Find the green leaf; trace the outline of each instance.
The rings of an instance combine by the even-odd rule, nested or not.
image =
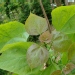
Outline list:
[[[36,68],[36,67],[44,65],[44,63],[46,63],[47,62],[49,57],[49,53],[47,49],[44,47],[40,46],[36,44],[34,44],[30,46],[27,52],[27,60],[29,67],[30,65],[31,70],[32,68]]]
[[[56,64],[52,62],[51,64],[50,62],[50,66],[49,66],[40,74],[43,75],[50,75],[57,70],[60,70],[59,66]]]
[[[30,13],[30,15],[26,21],[25,24],[26,31],[31,35],[38,35],[46,31],[48,27],[47,23],[45,18],[40,17],[34,14]]]
[[[0,68],[4,70],[5,70],[16,73],[17,74],[23,75],[27,75],[31,73],[32,73],[32,72],[28,65],[26,61],[26,57],[27,49],[34,43],[28,42],[19,42],[17,43],[9,44],[3,47],[5,48],[1,49],[4,51],[0,57]],[[34,72],[36,70],[35,68]]]
[[[75,63],[75,43],[72,43],[69,47],[68,58],[68,59],[74,63]]]
[[[50,75],[54,72],[58,70],[60,70],[60,69],[57,64],[53,63],[50,63],[50,65],[44,69],[44,68],[36,73],[37,74],[33,73],[35,74],[29,74],[32,75]]]
[[[1,51],[3,51],[2,55],[0,57],[0,67],[1,69],[9,71],[15,73],[19,75],[41,75],[41,73],[45,70],[41,70],[41,68],[39,67],[32,69],[31,70],[29,66],[28,65],[27,60],[26,62],[26,57],[27,49],[34,43],[30,42],[17,42],[19,43],[8,44],[3,47]]]
[[[52,73],[54,71],[52,67],[52,65],[51,65],[45,69],[41,74],[42,75],[50,75],[50,73]],[[52,70],[53,70],[53,71],[52,72]]]
[[[52,11],[52,23],[56,29],[61,31],[67,34],[74,33],[75,33],[75,6],[73,5],[69,6],[62,6],[57,8]]]
[[[66,23],[63,27],[61,31],[64,33],[69,34],[75,33],[75,13]]]
[[[16,21],[12,21],[14,22],[11,22],[0,25],[0,49],[5,45],[11,43],[22,41],[26,42],[29,35],[25,30],[24,25],[23,24]]]
[[[61,75],[61,70],[57,70],[55,71],[50,75]]]
[[[75,33],[73,34],[68,34],[69,38],[73,41],[71,42],[75,42]]]
[[[68,36],[62,33],[55,30],[52,32],[53,38],[52,37],[53,41],[52,45],[54,50],[60,52],[64,52],[68,51],[68,48],[71,44],[72,43]]]
[[[64,65],[67,64],[68,60],[68,52],[64,52],[63,51],[61,60]]]
[[[12,75],[19,75],[14,73],[13,73]]]

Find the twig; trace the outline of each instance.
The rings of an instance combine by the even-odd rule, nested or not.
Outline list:
[[[46,19],[48,25],[48,29],[51,34],[51,28],[48,18],[43,5],[42,0],[39,0],[40,4],[43,14]]]

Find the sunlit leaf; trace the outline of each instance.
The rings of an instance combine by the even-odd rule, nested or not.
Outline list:
[[[30,46],[27,52],[27,59],[28,65],[32,68],[34,68],[42,65],[47,62],[47,61],[49,57],[49,53],[46,48],[43,47],[36,44],[32,44],[34,45]]]
[[[51,64],[50,66],[45,69],[41,74],[42,75],[50,75],[54,70]]]
[[[11,43],[22,41],[26,42],[29,35],[25,30],[24,25],[23,24],[16,21],[12,21],[14,22],[11,22],[0,25],[0,49],[5,45]]]
[[[64,63],[64,65],[67,64],[68,60],[68,52],[63,52],[62,55],[61,60],[63,65]]]
[[[54,26],[57,30],[61,30],[63,32],[67,34],[74,33],[75,33],[75,5],[70,5],[72,6],[62,6],[57,8],[52,11],[52,22]]]
[[[31,71],[31,70],[28,65],[26,61],[26,57],[27,49],[34,43],[28,42],[21,42],[17,43],[9,44],[5,46],[4,46],[3,50],[4,52],[2,54],[0,57],[0,68],[4,70],[5,70],[16,73],[17,74],[23,75],[27,75],[32,72]],[[5,48],[7,50],[4,51],[4,50]],[[33,70],[36,71],[36,70],[37,69]]]
[[[51,40],[52,36],[49,31],[45,31],[47,32],[42,33],[39,38],[40,42],[42,42],[49,43]]]
[[[30,15],[26,21],[25,24],[25,28],[27,32],[31,35],[38,35],[42,33],[47,30],[48,26],[45,18],[40,17],[34,14],[30,13]]]

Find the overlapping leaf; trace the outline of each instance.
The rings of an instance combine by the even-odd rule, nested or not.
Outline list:
[[[30,15],[26,21],[25,24],[26,31],[31,35],[38,35],[42,33],[47,30],[48,26],[45,18],[40,17],[34,14],[30,13]]]
[[[45,50],[47,49],[43,47],[36,44],[32,44],[34,45],[30,46],[27,52],[27,61],[30,67],[31,68],[35,68],[42,65],[47,62],[48,58],[49,58],[49,54],[48,50]]]
[[[60,69],[58,65],[52,62],[50,64],[40,75],[52,75],[56,73],[53,73],[60,70]],[[58,71],[57,75],[59,73]]]
[[[68,58],[68,59],[74,63],[75,63],[75,43],[72,43],[69,47]]]
[[[10,22],[5,24],[0,25],[0,50],[5,44],[12,43],[22,41],[26,42],[29,35],[30,34],[26,33],[25,29],[23,24],[16,21],[12,21],[14,22]]]
[[[0,68],[8,71],[13,72],[17,74],[23,75],[27,75],[32,72],[31,71],[31,70],[28,65],[26,61],[26,54],[27,50],[29,47],[30,46],[34,43],[28,42],[20,42],[18,43],[9,44],[5,46],[3,46],[5,47],[1,50],[4,51],[0,57]],[[36,69],[35,68],[35,70],[36,70]]]
[[[73,6],[62,6],[57,8],[52,11],[52,22],[54,26],[56,29],[61,31],[67,34],[74,33],[75,33],[75,5],[71,5]]]
[[[68,36],[62,33],[55,30],[52,32],[53,36],[52,34],[53,38],[53,42],[52,45],[54,50],[60,52],[68,51],[68,49],[72,42],[71,41],[68,37]]]

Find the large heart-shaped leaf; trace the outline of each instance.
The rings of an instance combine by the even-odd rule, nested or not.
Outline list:
[[[45,18],[40,17],[34,14],[30,13],[30,15],[26,21],[25,24],[26,31],[31,35],[38,35],[42,33],[47,30],[48,26]]]
[[[62,6],[57,8],[52,11],[52,22],[54,26],[57,30],[61,30],[63,32],[67,34],[74,33],[75,33],[75,6],[73,5],[71,6]]]
[[[37,68],[35,67],[41,66],[45,63],[46,63],[49,57],[49,53],[47,49],[44,47],[40,46],[36,44],[34,44],[30,46],[27,52],[27,61],[28,63],[31,68]]]
[[[14,22],[11,22],[0,25],[0,49],[6,44],[17,42],[22,41],[26,42],[29,35],[25,30],[24,25],[23,24],[16,21],[12,21]]]
[[[58,65],[53,64],[49,66],[49,67],[44,70],[43,69],[42,67],[40,70],[40,67],[32,69],[31,70],[27,63],[26,58],[27,49],[31,46],[32,46],[33,43],[31,42],[17,42],[19,43],[8,44],[3,47],[1,51],[2,51],[2,55],[0,57],[0,67],[1,69],[9,71],[15,73],[19,75],[45,75],[47,72],[47,75],[49,75],[54,71],[58,69],[59,70],[57,66]]]
[[[62,52],[68,51],[68,49],[72,42],[71,41],[68,36],[62,33],[55,30],[52,32],[53,39],[52,37],[53,40],[52,45],[52,46],[55,51]]]
[[[28,42],[19,42],[17,43],[9,44],[3,47],[2,51],[3,51],[2,55],[0,57],[0,68],[8,71],[13,72],[20,75],[26,75],[33,74],[32,70],[31,70],[26,61],[26,57],[27,49],[34,43]],[[34,71],[36,75],[37,70],[35,68]]]

